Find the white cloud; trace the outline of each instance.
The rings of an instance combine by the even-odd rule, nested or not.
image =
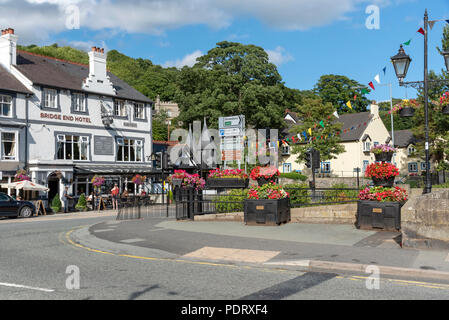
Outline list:
[[[267,53],[269,57],[269,61],[274,64],[278,66],[293,60],[293,58],[289,53],[285,53],[285,49],[283,47],[279,46],[274,50],[266,50]]]
[[[347,14],[361,8],[361,15],[364,15],[364,5],[375,3],[386,5],[406,0],[284,0],[275,1],[271,0],[188,0],[73,0],[0,0],[0,16],[2,28],[11,27],[16,29],[22,40],[44,40],[53,34],[65,31],[67,16],[64,10],[70,5],[77,5],[80,12],[80,27],[96,31],[103,31],[153,34],[162,34],[167,30],[174,29],[182,26],[203,24],[213,28],[223,28],[229,26],[234,19],[252,17],[271,27],[286,30],[305,30],[309,28],[326,25],[347,18]]]
[[[169,67],[175,67],[179,69],[185,66],[193,67],[192,66],[197,63],[196,59],[204,54],[199,50],[197,50],[192,53],[185,55],[182,59],[178,59],[175,61],[169,61],[165,62],[162,66],[166,68]]]

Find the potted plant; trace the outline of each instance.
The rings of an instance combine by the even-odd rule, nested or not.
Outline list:
[[[105,183],[105,178],[97,175],[95,175],[92,179],[91,181],[94,188],[96,194],[97,194],[96,198],[99,200],[97,207],[100,211],[102,206],[103,206],[104,209],[104,202],[102,205],[101,195],[101,188]]]
[[[440,98],[439,103],[442,108],[442,113],[448,115],[449,113],[449,91],[446,91]]]
[[[395,177],[399,175],[399,169],[391,163],[384,162],[379,163],[375,163],[368,165],[368,166],[365,172],[365,176],[372,179],[375,186],[391,187],[393,186]]]
[[[278,178],[280,174],[279,170],[275,167],[274,166],[262,167],[258,166],[253,169],[250,174],[251,179],[257,181],[259,186],[270,183],[276,183]]]
[[[14,182],[27,181],[31,181],[31,179],[27,173],[27,171],[23,169],[17,171],[15,176],[14,178]]]
[[[213,188],[247,188],[249,183],[248,175],[242,170],[238,169],[228,169],[222,170],[218,169],[210,170],[207,180],[207,186]]]
[[[412,100],[404,99],[393,107],[393,112],[399,111],[400,116],[403,117],[411,117],[414,115],[415,109],[420,106],[419,105],[416,99],[410,99]],[[392,111],[388,112],[391,113],[391,112]]]
[[[84,193],[82,193],[79,198],[77,204],[75,206],[76,209],[80,211],[87,211],[87,203],[86,198]]]
[[[401,208],[407,200],[407,194],[405,189],[398,187],[391,188],[387,187],[376,186],[371,188],[367,187],[359,193],[359,199],[357,209],[356,227],[360,229],[382,229],[390,231],[397,231],[401,229]]]
[[[249,190],[247,198],[244,202],[244,218],[245,224],[256,225],[264,224],[265,225],[278,225],[289,222],[291,220],[290,211],[290,195],[281,186],[274,183],[269,183],[261,186],[254,187]]]
[[[62,204],[60,200],[60,195],[58,194],[57,193],[53,199],[50,207],[54,213],[56,213],[60,212],[62,208]]]
[[[169,183],[173,185],[175,187],[181,187],[183,181],[187,174],[185,170],[174,170],[174,174],[170,175],[167,179]]]
[[[393,156],[393,155],[397,150],[394,148],[387,144],[380,144],[382,145],[377,145],[371,148],[370,150],[375,156],[376,161],[386,162],[390,162]]]

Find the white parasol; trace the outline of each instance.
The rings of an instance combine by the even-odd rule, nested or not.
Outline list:
[[[27,180],[23,180],[25,181],[21,181],[4,184],[1,185],[2,188],[21,189],[25,190],[36,191],[49,191],[49,188],[46,187],[42,185],[37,184]]]

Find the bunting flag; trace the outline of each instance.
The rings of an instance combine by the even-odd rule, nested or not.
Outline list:
[[[375,89],[375,88],[372,82],[370,82],[369,85],[374,91]]]
[[[421,28],[416,32],[423,34],[421,35],[425,35],[425,32],[423,28]]]
[[[303,135],[306,140],[307,138],[307,136],[306,131],[303,131]]]
[[[310,136],[312,136],[312,130],[310,127],[308,130]]]
[[[438,20],[433,20],[435,21],[429,21],[429,26],[432,31],[434,25],[437,21]]]
[[[322,121],[321,120],[319,124],[324,128],[325,126],[324,127],[324,122]]]
[[[361,92],[363,93],[361,94],[366,94],[370,93],[369,89],[365,88],[362,88]]]
[[[302,138],[300,134],[298,132],[297,136],[300,142],[301,140],[302,142]]]
[[[349,107],[352,111],[352,106],[350,101],[348,101],[346,105],[348,106],[348,109]]]
[[[380,76],[378,73],[374,78],[377,83],[380,84]]]
[[[449,25],[449,20],[445,20],[446,21]]]
[[[403,43],[405,45],[409,46],[411,42],[411,39],[409,40],[408,41]]]
[[[337,118],[339,118],[338,112],[336,111],[332,114]]]
[[[383,69],[384,77],[386,75],[386,71],[387,67],[384,67]]]

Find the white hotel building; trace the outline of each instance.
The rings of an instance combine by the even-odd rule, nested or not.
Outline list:
[[[135,187],[130,181],[135,173],[144,174],[151,172],[152,137],[151,130],[151,111],[153,102],[107,70],[105,50],[93,47],[89,55],[89,66],[16,50],[17,38],[13,29],[2,30],[0,40],[0,183],[10,182],[18,169],[27,169],[34,182],[50,187],[49,199],[62,191],[64,185],[69,185],[71,194],[78,195],[83,192],[87,194],[92,191],[91,178],[96,174],[106,177],[106,191],[118,182],[122,190],[126,187],[132,193]]]

